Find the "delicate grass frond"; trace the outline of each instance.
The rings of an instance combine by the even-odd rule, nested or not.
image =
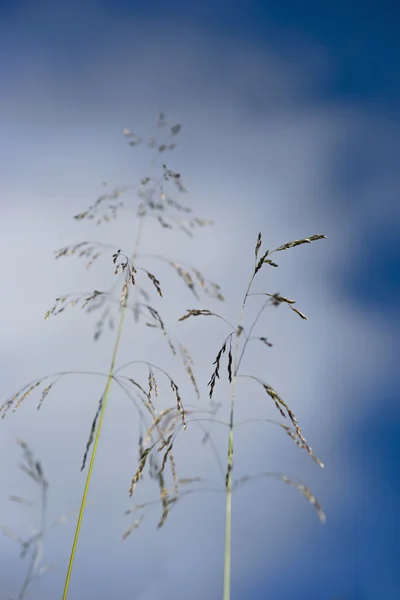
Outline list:
[[[87,457],[91,446],[94,440],[95,433],[98,419],[100,415],[101,410],[103,403],[103,394],[100,399],[99,404],[92,422],[90,434],[87,442],[86,447],[83,458],[81,467],[81,471],[83,471],[86,465]]]
[[[229,382],[232,383],[232,364],[233,360],[232,353],[232,335],[230,338],[230,343],[228,357],[228,366],[227,364],[228,376]]]
[[[17,410],[25,399],[38,387],[45,381],[46,381],[51,377],[55,377],[54,381],[44,388],[38,403],[37,409],[40,409],[45,398],[55,384],[64,374],[54,375],[46,376],[24,386],[15,394],[4,402],[0,407],[0,413],[2,413],[2,419],[4,419],[8,411],[12,408],[13,413]]]
[[[271,386],[261,379],[254,376],[248,375],[241,375],[238,377],[246,377],[254,380],[260,384],[271,398],[274,402],[277,409],[284,418],[288,417],[292,423],[295,429],[297,435],[304,448],[308,451],[310,455],[313,455],[312,450],[304,436],[301,429],[296,417],[292,410],[291,410],[287,404]]]
[[[278,268],[279,265],[272,261],[272,260],[265,258],[264,263],[265,264],[267,264],[273,267]]]
[[[291,310],[300,316],[303,320],[307,320],[307,317],[300,311],[296,308],[292,306],[290,306]]]
[[[255,248],[255,257],[257,260],[259,250],[260,250],[262,243],[262,236],[261,231],[258,235]]]
[[[170,442],[165,453],[164,454],[160,471],[161,474],[163,472],[169,455],[173,447],[173,441],[171,441],[171,440],[173,436],[171,435],[168,439],[169,443]]]
[[[45,477],[40,462],[34,456],[32,451],[26,442],[22,440],[17,440],[22,452],[23,463],[19,465],[23,472],[27,474],[37,484],[40,491],[40,523],[38,527],[33,529],[33,534],[26,538],[22,537],[11,528],[0,526],[0,531],[4,534],[18,543],[20,550],[20,558],[23,559],[29,555],[29,564],[20,590],[18,596],[18,600],[23,600],[29,587],[33,580],[49,571],[52,565],[41,563],[43,552],[43,539],[46,533],[57,525],[57,522],[53,522],[48,528],[46,525],[47,501],[48,493],[48,483]],[[21,504],[33,504],[28,503],[19,496],[11,496],[10,499]]]
[[[80,258],[89,259],[86,266],[90,268],[97,259],[115,246],[97,241],[84,241],[77,244],[69,246],[66,246],[60,249],[54,251],[55,257],[57,259],[63,257],[76,255]]]
[[[308,444],[304,444],[298,435],[296,430],[278,421],[270,419],[247,419],[240,422],[235,423],[235,428],[241,426],[249,424],[260,423],[267,423],[275,425],[283,429],[288,436],[299,448],[304,449],[317,464],[322,468],[324,468],[324,464],[322,462],[314,453],[311,448]]]
[[[159,428],[163,431],[163,435],[166,435],[170,422],[175,419],[176,415],[175,411],[175,407],[170,407],[159,412],[151,424],[146,433],[144,441],[144,445],[147,445],[151,439],[154,431]]]
[[[263,337],[257,337],[259,338],[255,338],[262,342],[269,347],[273,347],[273,344],[268,341],[267,338]]]
[[[271,294],[266,293],[265,295],[271,297],[271,299],[273,306],[278,306],[282,303],[284,303],[288,305],[290,309],[300,316],[302,319],[307,320],[307,317],[301,312],[296,308],[292,305],[294,305],[296,301],[294,300],[289,299],[280,295],[279,293]]]
[[[250,481],[266,477],[270,477],[275,478],[297,489],[314,507],[319,518],[322,523],[326,523],[326,517],[321,506],[309,488],[303,484],[295,481],[284,475],[277,473],[264,472],[252,476],[248,475],[242,477],[238,479],[233,483],[233,487],[236,488]]]
[[[278,424],[296,445],[305,450],[318,465],[323,466],[308,444],[293,412],[272,386],[257,377],[238,374],[248,343],[256,339],[271,348],[267,337],[251,335],[268,303],[277,306],[284,303],[304,321],[308,318],[294,306],[296,302],[278,294],[263,294],[268,297],[248,331],[243,328],[245,307],[255,278],[264,265],[279,267],[270,257],[274,253],[325,238],[321,234],[293,241],[271,250],[264,250],[261,231],[257,237],[254,248],[254,264],[240,311],[237,327],[218,314],[207,309],[189,309],[178,321],[197,316],[214,316],[224,321],[231,329],[213,363],[214,370],[208,383],[211,410],[204,416],[184,402],[190,410],[185,410],[177,382],[161,368],[147,361],[135,360],[115,369],[125,315],[132,310],[136,322],[144,316],[144,324],[162,331],[172,353],[179,356],[198,397],[199,391],[193,371],[193,362],[185,347],[170,334],[159,312],[151,306],[151,294],[141,287],[141,272],[145,273],[158,295],[163,297],[160,281],[154,273],[140,266],[143,258],[157,258],[170,266],[197,300],[204,293],[220,301],[225,300],[217,283],[207,280],[196,267],[159,255],[139,255],[144,217],[151,217],[165,230],[181,231],[191,237],[196,228],[212,225],[213,221],[197,216],[185,202],[185,189],[181,173],[163,163],[158,176],[151,172],[141,179],[138,191],[139,201],[137,208],[128,206],[120,199],[128,188],[109,188],[86,210],[74,216],[75,220],[94,219],[98,224],[115,219],[121,210],[133,212],[140,223],[132,255],[108,244],[86,241],[56,250],[56,258],[73,255],[84,259],[88,268],[105,253],[112,255],[115,278],[110,290],[70,294],[57,298],[53,307],[46,312],[45,318],[59,314],[69,306],[79,305],[89,313],[101,308],[102,314],[95,324],[94,339],[99,340],[107,320],[111,329],[115,326],[110,307],[121,315],[109,371],[106,386],[93,419],[82,462],[84,468],[91,449],[91,456],[64,588],[63,600],[67,599],[70,577],[110,387],[114,381],[125,393],[136,408],[138,416],[138,466],[130,484],[129,495],[133,493],[146,468],[151,482],[158,484],[159,500],[136,505],[126,512],[144,511],[123,534],[123,540],[138,528],[148,510],[157,504],[162,510],[157,527],[163,526],[171,509],[184,497],[198,491],[218,491],[226,493],[226,518],[224,580],[224,600],[230,600],[231,536],[232,489],[248,481],[261,477],[274,477],[295,488],[314,506],[320,519],[326,520],[321,507],[308,488],[280,474],[268,473],[243,477],[233,482],[234,429],[241,423],[235,423],[235,400],[237,377],[249,377],[259,383],[274,403],[281,416],[289,419],[293,427],[266,418],[262,421]],[[212,481],[196,477],[178,478],[173,449],[177,437],[191,422],[204,432],[203,441],[208,441],[221,473],[221,482],[212,482],[214,489],[194,488],[182,490],[182,486]],[[162,130],[143,144],[152,150],[151,168],[165,160],[164,156],[176,147],[176,140],[181,130],[181,123],[170,124],[162,111],[158,116],[157,129]],[[27,385],[0,407],[3,419],[9,409],[16,410],[28,395],[41,386],[38,410],[57,380],[46,376]],[[226,352],[227,356],[226,372],[231,388],[229,420],[218,420],[215,416],[220,406],[213,399],[216,382],[220,377],[221,359]],[[228,427],[228,448],[226,469],[222,463],[210,432],[203,426],[202,420]],[[40,463],[34,459],[28,447],[20,443],[24,453],[23,470],[45,490],[47,486]],[[22,551],[26,552],[36,544],[36,556],[32,566],[32,573],[44,572],[48,567],[38,563],[42,534],[35,533],[28,541],[22,540]],[[157,411],[158,397],[163,393],[161,373],[167,378],[174,397],[174,406]],[[147,381],[143,385],[133,378],[120,374],[125,367],[134,364],[146,365],[148,370]],[[143,139],[126,127],[123,131],[128,146],[135,147],[143,143]],[[168,193],[171,189],[178,192],[183,200],[178,202]]]
[[[137,529],[141,523],[144,517],[142,516],[133,523],[123,535],[122,537],[124,541],[131,533]]]
[[[327,239],[327,236],[323,235],[313,235],[311,237],[293,241],[280,246],[271,252],[276,252],[286,250],[293,247],[307,243],[311,243],[311,242],[323,239]]]
[[[124,203],[119,199],[125,192],[129,190],[129,187],[117,188],[114,188],[108,193],[100,195],[94,203],[86,210],[75,215],[73,219],[80,221],[86,219],[90,220],[97,219],[95,224],[99,225],[104,222],[110,222],[118,217],[119,211],[126,208]],[[104,185],[109,186],[106,182]]]
[[[193,371],[192,367],[193,365],[193,361],[186,348],[180,343],[178,343],[178,347],[185,369],[188,374],[194,388],[197,398],[200,398],[200,394],[195,377]]]
[[[152,402],[152,391],[157,389],[157,385],[154,374],[154,373],[149,365],[148,386],[149,386],[147,395],[148,401],[150,407],[154,414],[156,412],[154,406]],[[158,395],[158,391],[157,390],[157,395]]]
[[[161,452],[165,447],[169,445],[173,437],[173,434],[172,434],[167,438],[163,438],[163,440],[161,444],[157,450],[157,452]]]
[[[199,298],[200,289],[209,296],[224,302],[224,296],[222,295],[220,286],[214,282],[207,280],[199,270],[191,265],[186,264],[181,261],[174,260],[161,255],[145,254],[141,254],[139,258],[152,258],[160,260],[168,264],[184,282],[185,284],[198,300]],[[196,286],[200,287],[199,291]]]
[[[34,390],[37,387],[42,383],[42,380],[39,380],[34,383],[23,387],[20,391],[15,394],[3,404],[0,408],[0,413],[2,413],[2,419],[4,419],[9,409],[13,406],[13,412],[15,412],[21,404]]]
[[[83,301],[81,308],[84,309],[92,302],[105,293],[97,290],[94,290],[89,296],[85,295],[89,292],[77,293],[71,293],[57,298],[53,307],[45,313],[45,321],[51,316],[55,316],[63,312],[69,306],[75,307],[78,303]]]
[[[224,343],[218,353],[214,362],[215,368],[209,381],[207,385],[210,386],[209,394],[209,398],[212,399],[214,388],[216,383],[216,379],[220,377],[219,373],[220,363],[223,354],[225,353],[228,340],[230,341],[230,347],[228,355],[228,364],[227,366],[228,378],[231,383],[232,379],[232,349],[231,351],[232,338],[233,332],[225,339]]]
[[[121,293],[120,302],[121,306],[126,306],[126,304],[128,296],[128,286],[126,281],[124,281]]]
[[[178,412],[181,414],[181,417],[184,430],[186,430],[186,426],[185,413],[177,384],[170,377],[170,382],[171,388],[174,392],[176,397],[177,407]]]
[[[25,544],[25,540],[13,529],[9,527],[0,525],[0,530],[4,536],[9,538],[10,540],[15,541],[23,548]]]
[[[197,483],[203,481],[204,481],[204,479],[200,477],[194,477],[190,478],[180,478],[179,480],[179,484],[182,485],[188,485],[193,483]]]
[[[256,265],[254,271],[254,275],[256,275],[259,271],[266,260],[266,256],[267,257],[269,253],[268,249],[264,254],[259,260]]]
[[[147,393],[141,385],[135,380],[131,378],[127,378],[130,383],[135,386],[147,397]]]
[[[164,486],[162,475],[159,480],[160,492],[160,498],[136,505],[125,511],[125,516],[144,509],[146,511],[156,506],[161,504],[163,511],[160,519],[157,525],[157,529],[161,528],[164,524],[170,510],[172,508],[182,499],[196,493],[203,492],[207,493],[212,492],[224,492],[223,488],[214,488],[216,487],[191,489],[183,491],[179,495],[169,496],[168,491]],[[180,479],[179,482],[182,485],[199,482],[208,482],[208,479],[200,478],[190,478],[186,479]],[[129,536],[129,528],[123,536],[124,539]],[[137,521],[132,524],[133,530],[137,528],[135,525]],[[139,520],[143,519],[142,515]]]
[[[215,365],[215,369],[207,385],[210,386],[209,397],[212,398],[216,381],[217,378],[219,378],[219,374],[220,362],[222,355],[225,353],[226,349],[227,339],[219,351],[213,364]]]
[[[162,292],[160,287],[160,283],[158,279],[151,273],[146,270],[144,270],[147,274],[148,277],[152,282],[158,293],[161,298],[162,296]]]
[[[183,321],[187,319],[192,316],[214,316],[222,320],[226,323],[233,329],[235,329],[233,325],[231,323],[221,316],[215,313],[210,311],[207,309],[187,309],[187,314],[184,315],[177,320],[179,321]]]
[[[132,480],[131,485],[129,491],[129,495],[132,496],[136,485],[142,473],[147,461],[148,456],[152,448],[148,448],[143,451],[143,452],[140,458],[140,463],[138,468]]]
[[[157,325],[151,324],[149,325],[151,326],[155,326],[159,325],[160,328],[163,332],[165,336],[166,335],[166,331],[164,323],[158,311],[152,307],[153,306],[147,304],[139,303],[139,305],[144,307],[150,313],[151,317],[155,320],[156,324]]]
[[[178,134],[181,130],[182,128],[182,124],[177,124],[172,127],[171,128],[171,134],[174,136]]]
[[[176,465],[174,457],[170,452],[168,457],[170,462],[170,464],[171,472],[173,480],[174,486],[174,493],[177,497],[179,490],[178,488],[179,484],[179,479],[177,475]]]

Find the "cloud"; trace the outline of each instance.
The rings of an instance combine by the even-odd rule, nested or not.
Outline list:
[[[306,324],[284,306],[267,310],[260,329],[274,344],[274,349],[253,347],[244,363],[246,371],[263,375],[294,408],[312,445],[328,465],[324,473],[274,429],[261,424],[237,433],[236,472],[284,469],[309,483],[333,511],[342,509],[343,500],[335,490],[340,487],[357,499],[359,478],[341,443],[352,423],[368,413],[378,400],[364,395],[385,373],[390,323],[349,299],[339,285],[344,274],[357,269],[364,233],[381,213],[371,191],[398,185],[391,165],[375,169],[378,155],[393,135],[380,117],[360,114],[356,107],[318,102],[313,92],[324,75],[323,66],[279,54],[194,30],[183,22],[158,24],[95,14],[96,32],[87,46],[83,44],[84,27],[78,31],[79,52],[68,58],[70,44],[54,41],[58,31],[41,30],[35,17],[30,40],[16,53],[14,77],[1,101],[10,135],[0,152],[8,157],[3,185],[7,194],[6,226],[0,242],[3,258],[1,276],[8,286],[0,301],[4,320],[1,349],[5,375],[2,382],[3,397],[36,375],[70,368],[107,371],[114,333],[96,346],[90,341],[93,323],[76,310],[44,324],[42,315],[59,293],[96,287],[111,274],[108,262],[88,273],[71,259],[54,262],[49,251],[80,239],[107,239],[131,247],[135,232],[134,220],[106,230],[67,220],[92,202],[103,179],[134,184],[144,173],[146,157],[126,149],[121,128],[138,126],[140,135],[149,133],[158,107],[184,122],[181,145],[169,159],[181,172],[198,212],[217,221],[213,229],[201,230],[192,242],[148,224],[142,252],[163,253],[168,245],[173,257],[184,257],[221,283],[228,300],[223,307],[202,301],[234,322],[252,265],[254,244],[260,230],[267,248],[314,233],[327,233],[328,240],[279,254],[280,269],[265,271],[255,289],[294,297],[310,320]],[[109,407],[91,494],[97,503],[88,510],[74,577],[75,591],[90,583],[90,593],[106,597],[119,586],[118,597],[131,597],[132,589],[142,600],[213,596],[219,593],[222,575],[224,494],[190,498],[171,513],[170,522],[158,533],[148,524],[123,545],[120,538],[129,521],[122,513],[131,505],[126,493],[137,462],[137,424],[130,417],[131,406],[116,393]],[[17,435],[27,439],[42,459],[51,481],[53,515],[78,506],[84,478],[77,473],[93,414],[102,389],[102,380],[77,378],[61,384],[38,413],[28,405],[2,423],[1,452],[10,457],[1,472],[11,494],[28,485],[14,470],[18,452],[12,441]],[[319,527],[310,507],[291,490],[272,481],[254,483],[234,499],[234,586],[269,571],[298,549],[303,531]],[[167,269],[148,261],[167,290],[160,309],[191,351],[204,392],[216,353],[228,332],[225,325],[200,319],[176,325],[175,319],[196,303]],[[179,366],[153,332],[127,324],[120,354],[128,360],[149,358],[178,374]],[[343,205],[343,176],[337,158],[362,143],[371,166],[368,188]],[[38,585],[42,597],[52,597],[61,586],[73,527],[72,523],[50,540],[48,554],[63,566]],[[180,439],[179,467],[186,476],[194,471],[219,476],[213,462],[200,451],[200,432],[192,439],[189,432]],[[275,418],[274,409],[251,382],[238,388],[238,419],[254,413]],[[228,385],[218,382],[216,393],[227,413]],[[67,13],[63,30],[67,39],[80,13]],[[11,565],[9,541],[0,540],[1,558]],[[13,521],[18,513],[1,499],[1,512]],[[224,459],[226,438],[217,436],[216,443]],[[15,579],[7,581],[7,592],[15,593]],[[192,398],[189,384],[183,383],[185,398]],[[394,213],[394,204],[388,201],[385,215]],[[149,515],[150,525],[155,525],[157,514]]]

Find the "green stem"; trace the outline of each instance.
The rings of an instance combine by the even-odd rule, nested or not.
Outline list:
[[[70,555],[69,563],[63,593],[62,600],[67,600],[68,593],[71,575],[81,528],[84,512],[86,506],[88,493],[89,489],[100,437],[111,384],[114,374],[114,369],[127,309],[127,305],[125,301],[122,311],[112,358],[106,386],[105,390],[97,429],[85,484],[79,512],[73,543]],[[139,224],[135,246],[131,261],[135,262],[140,243],[144,217],[146,215],[142,215],[139,220]]]
[[[228,444],[228,456],[226,478],[226,510],[225,533],[224,575],[223,600],[230,600],[231,564],[231,542],[232,488],[233,452],[234,406],[235,408],[235,396],[238,366],[239,360],[239,338],[246,300],[254,278],[254,272],[248,285],[241,308],[236,336],[233,373],[231,391],[231,399]]]

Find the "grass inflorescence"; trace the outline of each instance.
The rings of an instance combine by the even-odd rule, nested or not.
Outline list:
[[[309,488],[283,474],[268,471],[234,477],[234,429],[252,423],[256,420],[236,421],[235,406],[239,381],[246,380],[249,386],[257,384],[272,403],[282,421],[260,417],[259,422],[277,426],[319,466],[324,467],[306,439],[294,412],[272,384],[254,374],[241,373],[242,362],[250,342],[257,341],[272,349],[273,345],[265,335],[253,335],[262,314],[268,306],[278,307],[284,305],[304,321],[308,318],[297,308],[295,300],[276,292],[264,291],[253,292],[254,280],[262,282],[263,270],[278,267],[274,254],[324,239],[325,235],[315,235],[286,243],[271,250],[264,250],[262,233],[258,234],[254,248],[254,262],[235,326],[217,311],[204,308],[190,308],[179,318],[180,322],[205,316],[222,320],[229,329],[224,339],[215,352],[208,383],[209,407],[201,409],[182,398],[180,383],[159,366],[143,360],[133,360],[118,366],[120,343],[126,317],[130,314],[134,321],[159,331],[173,355],[179,358],[197,400],[202,396],[194,371],[194,365],[189,351],[170,330],[159,308],[153,305],[153,297],[164,298],[164,283],[157,273],[142,266],[147,259],[158,261],[169,267],[197,301],[205,296],[218,301],[224,300],[220,285],[206,278],[200,270],[184,261],[161,254],[146,254],[140,252],[146,219],[154,219],[162,229],[181,231],[191,238],[195,229],[212,225],[212,221],[196,216],[192,208],[173,194],[184,197],[187,191],[180,173],[168,167],[165,161],[157,167],[160,158],[175,148],[181,124],[170,125],[162,112],[157,120],[157,135],[146,142],[127,128],[122,132],[129,147],[146,146],[153,154],[149,174],[141,179],[138,192],[138,205],[133,208],[126,198],[133,186],[110,188],[108,183],[103,184],[106,189],[89,208],[73,216],[76,221],[93,221],[98,225],[115,221],[121,213],[128,214],[137,225],[137,235],[132,249],[123,249],[120,243],[114,245],[88,240],[66,246],[54,252],[57,259],[74,256],[84,260],[88,269],[101,258],[109,262],[112,282],[108,289],[88,290],[60,295],[45,315],[46,320],[65,312],[66,308],[79,306],[89,314],[102,311],[95,325],[94,340],[99,341],[106,325],[117,332],[108,372],[64,371],[42,377],[24,386],[0,406],[0,413],[3,419],[9,411],[15,412],[29,396],[36,392],[40,394],[36,404],[39,410],[56,384],[71,375],[103,377],[105,385],[91,423],[80,470],[88,469],[62,597],[66,600],[92,474],[107,404],[112,389],[117,386],[127,395],[136,408],[140,430],[138,438],[138,465],[126,490],[131,498],[146,471],[158,489],[158,499],[132,506],[125,513],[138,515],[123,534],[125,540],[139,527],[146,514],[157,505],[160,509],[158,528],[163,526],[171,509],[178,505],[182,499],[198,492],[217,492],[225,495],[225,542],[223,600],[230,600],[231,570],[232,495],[237,488],[257,478],[272,477],[295,488],[315,509],[320,520],[326,520],[322,508]],[[217,480],[200,477],[179,477],[174,451],[174,444],[181,433],[191,429],[192,424],[203,430],[203,444],[209,444],[216,460],[221,477]],[[224,401],[216,402],[214,397],[218,392],[218,383],[224,372],[230,386],[231,394],[226,421],[217,415],[224,406]],[[221,434],[227,433],[227,457],[225,462],[220,458],[207,426],[211,424],[219,425]],[[250,297],[264,298],[248,329],[244,327],[244,316],[249,312],[248,301]],[[159,407],[160,389],[167,389],[172,396],[171,406]],[[146,367],[147,375],[142,379],[135,371],[136,367]],[[30,455],[24,446],[27,461]]]

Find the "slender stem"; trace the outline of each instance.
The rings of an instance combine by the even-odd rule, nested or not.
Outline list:
[[[106,406],[113,377],[113,371],[118,350],[123,327],[124,320],[126,315],[126,308],[124,305],[122,312],[115,345],[108,377],[98,424],[89,466],[84,488],[79,514],[68,567],[62,599],[66,600],[67,598],[70,580],[78,541],[81,527],[93,470],[99,440],[103,423]]]
[[[238,322],[238,326],[236,332],[236,338],[233,373],[231,391],[231,401],[229,427],[228,448],[228,456],[226,478],[226,511],[225,534],[224,576],[223,593],[223,600],[230,600],[231,564],[231,544],[232,500],[232,480],[233,458],[233,440],[234,418],[235,397],[237,374],[239,358],[239,339],[246,301],[254,278],[254,272],[250,279],[242,304]]]
[[[83,493],[75,533],[69,561],[62,599],[63,600],[67,599],[71,575],[81,528],[85,508],[97,451],[110,389],[112,381],[114,377],[114,369],[124,323],[127,307],[125,302],[122,308],[121,316],[114,348],[109,372],[101,409],[99,417],[99,421],[94,442]],[[141,239],[142,227],[143,229],[144,214],[140,218],[134,252],[131,260],[134,262],[136,258]]]
[[[251,335],[261,315],[267,306],[269,302],[269,300],[267,300],[262,306],[259,311],[256,317],[256,318],[251,326],[249,331],[246,337],[245,343],[244,343],[237,367],[237,371],[239,368],[246,350],[248,344],[251,338]],[[247,297],[252,295],[256,295],[254,294],[247,294]]]

